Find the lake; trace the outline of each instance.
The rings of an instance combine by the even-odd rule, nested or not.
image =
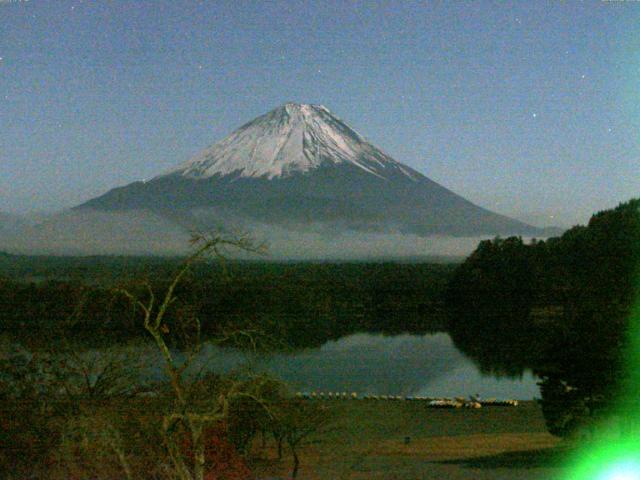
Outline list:
[[[327,342],[323,346],[293,352],[261,354],[220,347],[207,341],[189,369],[193,373],[210,371],[228,372],[250,366],[252,370],[269,372],[286,382],[294,391],[309,392],[357,392],[358,394],[441,397],[468,396],[476,393],[483,397],[510,398],[528,400],[539,396],[537,380],[529,370],[518,377],[496,377],[482,374],[475,364],[457,349],[447,333],[418,335],[408,334],[389,336],[380,334],[360,333]],[[109,363],[114,362],[128,372],[129,381],[145,383],[164,379],[163,360],[157,348],[149,341],[135,341],[130,344],[97,349],[83,350],[84,368],[88,368],[95,380]],[[17,343],[10,348],[25,351]],[[180,361],[181,354],[174,352],[176,359]]]
[[[474,363],[457,350],[448,334],[413,335],[407,334],[392,336],[376,334],[360,333],[325,343],[322,347],[290,353],[264,354],[248,354],[232,349],[223,349],[207,343],[194,365],[195,369],[229,371],[248,362],[254,369],[271,372],[289,384],[293,390],[311,392],[355,392],[359,394],[440,396],[451,397],[478,394],[484,397],[502,397],[520,399],[532,399],[540,395],[536,377],[530,371],[517,378],[498,378],[481,374]]]

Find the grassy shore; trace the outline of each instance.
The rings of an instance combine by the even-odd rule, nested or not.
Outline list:
[[[306,479],[515,479],[558,478],[561,474],[560,464],[563,449],[557,438],[547,433],[539,406],[534,401],[523,402],[517,407],[487,407],[480,409],[429,409],[424,402],[388,401],[335,401],[324,401],[330,408],[332,420],[326,431],[313,437],[301,451],[301,469],[297,478]],[[287,478],[292,461],[286,455],[282,461],[277,461],[275,449],[270,442],[263,448],[258,440],[253,449],[258,458],[252,466],[259,478]]]

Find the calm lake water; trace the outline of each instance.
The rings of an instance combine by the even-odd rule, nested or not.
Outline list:
[[[251,354],[233,349],[219,347],[207,342],[188,370],[193,374],[209,371],[228,372],[249,366],[252,370],[269,372],[287,383],[293,391],[312,392],[356,392],[360,394],[442,397],[467,396],[477,393],[483,397],[511,398],[524,400],[540,397],[536,378],[528,370],[520,377],[497,377],[482,374],[476,366],[455,347],[448,334],[411,335],[407,334],[392,336],[362,333],[344,337],[336,341],[328,341],[322,347],[287,353]],[[106,348],[86,350],[81,355],[93,379],[111,362],[124,366],[130,381],[146,383],[165,379],[163,359],[155,346],[148,341]],[[174,353],[176,360],[180,361],[181,354]],[[21,349],[18,344],[13,344],[15,348]]]
[[[473,363],[458,351],[447,334],[385,336],[365,333],[351,335],[325,344],[319,348],[284,354],[249,355],[235,350],[219,348],[211,344],[206,345],[194,365],[195,369],[210,369],[220,371],[229,371],[248,363],[255,369],[271,372],[286,382],[296,391],[355,392],[359,394],[445,396],[449,397],[479,394],[484,397],[502,397],[520,399],[531,399],[540,395],[535,376],[528,372],[519,378],[498,378],[483,375]]]

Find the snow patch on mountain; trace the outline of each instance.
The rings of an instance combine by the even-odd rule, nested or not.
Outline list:
[[[325,164],[352,164],[368,173],[384,179],[392,169],[414,180],[419,178],[420,174],[399,163],[371,144],[322,105],[287,103],[239,128],[226,138],[203,151],[193,158],[162,175],[179,175],[194,179],[205,179],[215,176],[237,175],[241,177],[265,177],[270,179],[308,172]]]

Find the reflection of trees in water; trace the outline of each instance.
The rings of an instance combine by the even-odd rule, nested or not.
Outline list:
[[[535,298],[537,264],[535,252],[518,237],[481,242],[477,249],[454,274],[447,292],[449,320],[449,331],[456,346],[477,364],[478,368],[483,372],[496,375],[515,376],[521,375],[524,369],[534,367],[539,332],[529,317]]]
[[[494,332],[469,332],[451,331],[451,338],[456,348],[472,361],[482,374],[515,379],[521,377],[527,369],[533,369],[532,361],[528,356],[531,346],[517,337],[508,338],[504,335]]]

